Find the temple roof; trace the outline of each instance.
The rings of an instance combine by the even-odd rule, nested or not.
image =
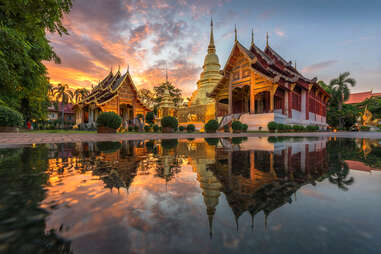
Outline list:
[[[347,104],[355,104],[360,103],[372,97],[377,97],[381,96],[381,93],[374,93],[371,91],[367,91],[365,92],[355,93],[351,93],[349,96],[348,100],[344,103]]]
[[[230,55],[224,68],[224,74],[231,72],[231,67],[228,63],[233,55],[235,49],[237,49],[249,59],[251,64],[251,68],[262,74],[268,78],[281,85],[296,83],[297,84],[305,89],[309,89],[311,85],[317,85],[321,89],[323,93],[329,96],[317,83],[317,78],[309,79],[305,77],[300,73],[288,62],[281,57],[277,52],[267,45],[264,51],[260,49],[252,42],[249,50],[244,46],[237,40],[234,45]],[[227,79],[226,75],[224,75],[219,84],[215,88],[209,95],[210,97],[214,97],[216,93],[219,88]]]
[[[137,95],[137,89],[134,83],[128,70],[126,72],[123,76],[119,70],[113,75],[112,71],[101,81],[94,87],[88,96],[83,99],[80,103],[87,104],[95,103],[97,105],[102,105],[106,103],[116,96],[118,91],[126,81],[130,85],[132,89],[136,94],[136,98],[137,102],[141,104],[143,108],[148,109],[139,99]]]

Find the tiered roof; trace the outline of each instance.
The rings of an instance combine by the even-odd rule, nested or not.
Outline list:
[[[146,107],[139,99],[137,95],[137,89],[134,83],[128,70],[126,72],[123,76],[119,70],[113,75],[112,71],[100,82],[93,88],[89,95],[80,102],[86,104],[94,103],[97,105],[102,105],[106,103],[115,97],[119,93],[117,93],[124,83],[126,82],[130,85],[132,89],[136,94],[137,102],[141,104],[145,109]]]
[[[253,39],[252,41],[250,49],[245,48],[238,40],[236,40],[230,56],[224,68],[223,72],[225,73],[230,72],[232,67],[229,65],[229,61],[233,54],[236,48],[248,58],[249,58],[252,68],[268,78],[279,84],[281,86],[286,86],[286,84],[290,84],[295,83],[304,88],[308,89],[312,86],[318,86],[321,91],[325,94],[328,95],[317,83],[317,78],[310,79],[303,76],[296,68],[292,66],[291,62],[288,62],[281,57],[277,52],[268,45],[267,44],[265,50],[262,50],[255,45]],[[228,78],[226,74],[221,80],[214,90],[209,96],[214,97],[218,89]]]

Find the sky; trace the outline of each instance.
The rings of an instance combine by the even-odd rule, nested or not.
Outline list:
[[[310,78],[316,77],[327,82],[348,70],[357,81],[357,85],[352,90],[358,92],[370,90],[381,93],[381,1],[362,0],[212,0],[77,0],[73,0],[73,7],[70,13],[64,17],[63,22],[70,35],[47,34],[51,44],[61,60],[61,64],[46,62],[51,83],[66,83],[74,88],[85,87],[90,89],[106,76],[112,67],[114,74],[118,68],[124,73],[128,66],[133,79],[138,88],[151,88],[165,81],[165,66],[168,66],[169,81],[182,90],[185,96],[189,96],[197,87],[196,83],[200,75],[209,40],[210,18],[213,16],[215,44],[222,69],[234,44],[234,26],[237,25],[238,39],[241,43],[249,48],[251,36],[251,29],[254,29],[255,44],[263,49],[265,45],[266,32],[269,32],[269,45],[288,61],[296,62],[297,69]]]

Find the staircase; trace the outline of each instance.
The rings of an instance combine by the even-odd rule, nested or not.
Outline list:
[[[224,116],[220,122],[218,130],[220,130],[224,128],[224,126],[230,123],[234,120],[238,120],[239,119],[241,115],[240,113],[235,113],[237,114],[233,114]]]

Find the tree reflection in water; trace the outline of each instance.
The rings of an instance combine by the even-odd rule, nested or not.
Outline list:
[[[0,189],[5,195],[0,196],[0,215],[3,220],[0,225],[1,239],[1,249],[11,253],[27,252],[34,253],[71,253],[71,243],[58,236],[67,229],[64,224],[50,230],[46,231],[46,217],[60,206],[53,201],[42,208],[41,204],[46,198],[46,188],[62,183],[67,176],[78,174],[89,174],[103,182],[104,188],[128,191],[137,176],[152,176],[163,180],[163,184],[170,184],[182,171],[184,166],[191,166],[193,171],[197,176],[209,224],[210,237],[213,237],[213,222],[220,196],[224,195],[235,217],[237,227],[239,231],[239,219],[246,211],[252,216],[252,229],[256,214],[263,212],[265,216],[265,227],[269,215],[284,204],[293,202],[293,196],[303,185],[316,184],[326,179],[343,190],[348,190],[355,180],[349,173],[349,168],[345,160],[359,159],[363,162],[373,165],[380,165],[377,155],[381,149],[373,143],[364,148],[364,144],[370,141],[342,139],[286,139],[278,140],[261,138],[247,140],[239,139],[207,139],[134,141],[40,145],[36,147],[22,147],[15,149],[0,149]]]

